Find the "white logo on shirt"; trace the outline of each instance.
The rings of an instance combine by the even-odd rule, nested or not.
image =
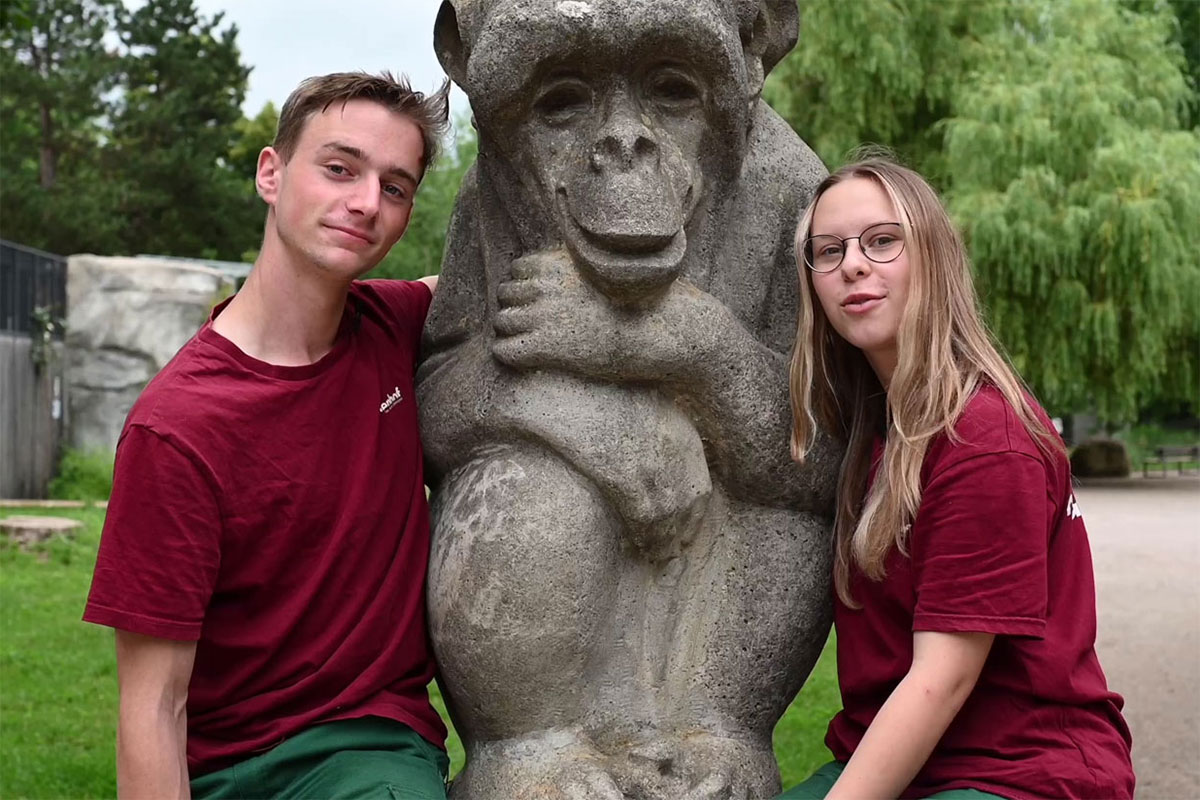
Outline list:
[[[1082,517],[1082,513],[1074,494],[1072,492],[1067,509],[1067,515],[1069,519],[1077,519]]]
[[[381,414],[389,412],[394,406],[400,403],[403,399],[402,393],[397,385],[392,393],[388,395],[380,405],[379,410]]]

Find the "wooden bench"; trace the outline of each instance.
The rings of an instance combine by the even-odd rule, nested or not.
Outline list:
[[[1168,464],[1177,464],[1179,474],[1183,475],[1185,465],[1194,464],[1200,469],[1200,445],[1183,446],[1173,445],[1155,447],[1155,455],[1145,459],[1143,467],[1144,477],[1149,477],[1149,466],[1154,465],[1161,466],[1162,476],[1167,475]]]

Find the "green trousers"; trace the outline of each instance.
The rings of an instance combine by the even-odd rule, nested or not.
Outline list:
[[[832,761],[822,766],[808,779],[779,796],[776,800],[822,800],[829,792],[845,767],[844,762]],[[1005,800],[997,795],[970,788],[945,790],[928,796],[927,800]]]
[[[376,716],[327,723],[309,728],[266,752],[224,769],[191,780],[192,797],[198,800],[257,800],[261,798],[288,798],[388,800],[446,800],[447,754],[401,723]]]

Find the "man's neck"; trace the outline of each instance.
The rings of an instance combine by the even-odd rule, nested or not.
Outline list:
[[[281,366],[302,366],[316,362],[331,350],[334,345],[344,310],[348,289],[348,284],[323,279],[314,269],[297,269],[286,258],[270,253],[265,246],[242,288],[213,322],[213,330],[230,341],[246,354],[264,362]]]

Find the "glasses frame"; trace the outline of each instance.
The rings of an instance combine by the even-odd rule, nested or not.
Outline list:
[[[904,252],[907,240],[901,237],[901,248],[893,257],[885,259],[878,259],[871,256],[861,242],[861,238],[873,228],[886,225],[893,225],[898,227],[903,231],[902,223],[886,221],[872,224],[863,229],[858,236],[843,239],[831,234],[824,234],[817,236],[807,236],[803,242],[802,255],[805,265],[809,270],[818,274],[827,274],[840,268],[848,251],[847,243],[853,240],[859,242],[859,249],[868,260],[878,264],[889,263],[900,257]],[[828,269],[819,269],[812,263],[811,254],[812,250],[811,245],[815,238],[825,238],[827,237],[835,239],[841,242],[843,249],[842,255],[837,264]]]

